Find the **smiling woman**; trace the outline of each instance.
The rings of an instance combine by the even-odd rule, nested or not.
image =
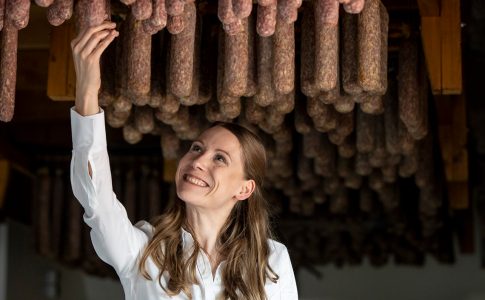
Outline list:
[[[126,211],[113,192],[105,132],[104,111],[99,107],[97,94],[100,86],[99,57],[106,47],[118,34],[114,29],[114,24],[106,22],[101,25],[83,30],[72,43],[77,79],[75,108],[71,109],[73,148],[71,166],[71,181],[74,194],[85,209],[84,221],[91,227],[91,239],[98,255],[115,269],[122,283],[126,299],[255,299],[297,299],[296,283],[286,246],[271,239],[268,217],[268,206],[261,190],[266,168],[266,155],[264,147],[258,136],[244,127],[230,123],[217,123],[202,133],[179,162],[175,180],[178,198],[152,225],[144,221],[139,222],[133,226],[127,216]]]

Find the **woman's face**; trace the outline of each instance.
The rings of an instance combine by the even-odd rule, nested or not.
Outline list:
[[[216,126],[208,129],[201,134],[198,139],[193,142],[188,152],[183,156],[178,165],[175,178],[177,194],[179,198],[188,204],[203,208],[216,209],[225,207],[231,209],[238,200],[243,200],[248,198],[254,188],[254,180],[245,180],[244,170],[241,152],[241,146],[236,136],[226,129],[220,126]]]

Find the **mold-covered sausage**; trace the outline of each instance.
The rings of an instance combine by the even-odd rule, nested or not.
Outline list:
[[[237,18],[242,19],[246,18],[250,15],[252,10],[253,2],[252,0],[232,0],[232,8]]]
[[[89,27],[100,25],[108,16],[106,8],[107,9],[106,0],[95,1],[87,0],[78,0],[75,5],[75,14],[77,18],[76,23],[78,32],[82,31]]]
[[[165,0],[166,9],[167,13],[171,16],[178,16],[184,13],[184,5],[186,1],[182,0]]]
[[[358,151],[362,153],[368,153],[374,150],[375,138],[374,134],[375,132],[375,117],[371,115],[365,113],[359,108],[356,113],[356,146]]]
[[[143,21],[143,27],[146,32],[153,35],[154,34],[166,27],[167,21],[167,14],[165,6],[165,0],[153,0],[152,5],[152,14],[148,19]]]

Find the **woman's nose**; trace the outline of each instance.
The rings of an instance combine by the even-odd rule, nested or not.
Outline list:
[[[207,160],[206,155],[202,154],[193,159],[193,160],[191,164],[193,169],[206,170],[207,168]]]

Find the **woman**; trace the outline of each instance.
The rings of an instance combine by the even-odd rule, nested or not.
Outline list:
[[[91,228],[91,237],[96,251],[100,258],[113,267],[119,276],[127,299],[297,299],[297,291],[291,263],[285,246],[268,238],[270,234],[266,206],[261,190],[266,161],[265,149],[258,137],[243,127],[228,123],[219,123],[202,133],[179,162],[175,180],[178,198],[169,210],[159,217],[153,226],[143,221],[131,225],[124,208],[113,193],[105,133],[104,112],[99,108],[97,96],[101,84],[99,58],[108,45],[118,36],[114,23],[107,22],[81,32],[71,43],[77,79],[75,107],[71,111],[73,150],[71,165],[71,181],[74,194],[85,209],[84,220]]]

